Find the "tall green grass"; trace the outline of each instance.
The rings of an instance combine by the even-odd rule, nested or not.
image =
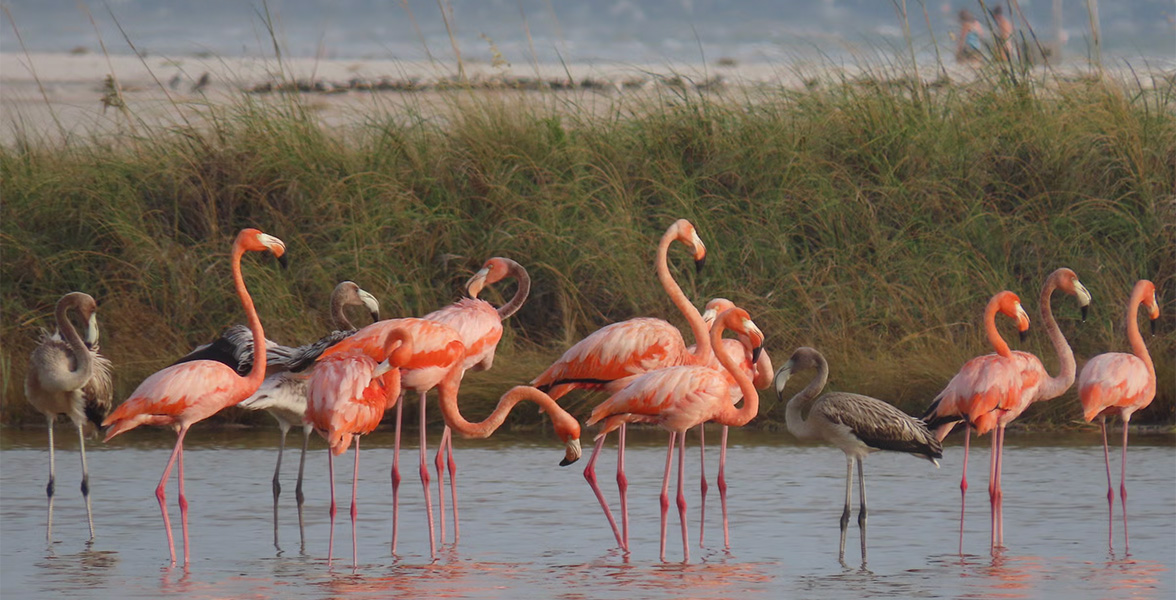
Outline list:
[[[1173,423],[1176,404],[1176,96],[1172,80],[1123,85],[1099,80],[1014,79],[996,74],[969,84],[927,86],[903,77],[821,80],[801,90],[736,91],[720,95],[679,92],[589,108],[562,94],[483,95],[459,90],[421,98],[419,109],[373,110],[357,128],[327,128],[297,95],[269,102],[246,96],[179,127],[136,127],[134,135],[60,143],[27,138],[0,151],[0,253],[2,257],[2,421],[15,424],[33,418],[22,392],[25,362],[38,326],[49,327],[54,302],[68,290],[85,290],[99,301],[104,351],[115,363],[117,395],[124,398],[142,379],[243,316],[229,281],[227,250],[237,229],[252,225],[286,240],[292,265],[286,273],[264,258],[246,257],[244,271],[269,337],[287,343],[303,343],[327,331],[327,297],[337,280],[352,279],[381,299],[384,317],[422,314],[458,298],[461,284],[490,255],[510,256],[527,267],[535,281],[529,301],[509,323],[493,371],[467,374],[462,401],[477,415],[511,385],[529,380],[572,343],[606,323],[641,315],[658,315],[686,328],[655,280],[652,263],[656,241],[674,218],[690,218],[709,247],[707,270],[695,276],[680,248],[671,251],[671,268],[695,304],[723,295],[748,308],[767,335],[767,348],[779,365],[800,344],[816,346],[830,358],[833,388],[873,394],[917,414],[967,358],[988,352],[980,320],[987,298],[1003,288],[1017,291],[1038,324],[1037,295],[1045,275],[1061,265],[1074,268],[1095,297],[1091,319],[1082,325],[1072,298],[1055,296],[1054,311],[1081,364],[1096,353],[1126,350],[1123,316],[1127,293],[1139,277],[1155,280],[1161,293],[1160,334],[1148,341],[1159,372],[1158,400],[1135,421]],[[1081,418],[1074,391],[1030,410],[1028,423],[1064,425]],[[1037,327],[1027,345],[1056,373],[1056,358]],[[760,424],[782,422],[783,407],[766,391]],[[599,398],[576,396],[571,405],[581,416]],[[497,303],[512,291],[487,292]],[[233,411],[225,419],[256,419]]]

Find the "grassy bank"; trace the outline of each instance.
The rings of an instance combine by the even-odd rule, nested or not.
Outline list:
[[[807,89],[667,95],[588,109],[555,92],[504,97],[455,91],[436,96],[419,110],[370,111],[361,127],[342,129],[322,126],[307,100],[243,98],[233,104],[208,107],[198,123],[168,128],[129,124],[127,136],[66,143],[26,141],[0,151],[2,258],[2,422],[39,420],[23,400],[24,365],[38,326],[49,327],[54,302],[67,290],[87,290],[99,303],[104,352],[114,361],[119,400],[146,376],[243,317],[229,282],[227,250],[237,229],[254,225],[287,241],[292,265],[283,273],[271,261],[246,258],[245,273],[269,337],[291,344],[325,332],[327,297],[337,280],[352,279],[381,299],[384,316],[419,315],[458,298],[461,283],[491,255],[511,256],[527,267],[535,280],[531,299],[509,323],[493,371],[467,375],[462,404],[478,416],[509,386],[530,379],[569,345],[604,324],[637,315],[659,315],[684,326],[653,277],[655,240],[676,217],[692,219],[709,248],[707,270],[695,276],[679,248],[671,252],[672,269],[695,304],[723,295],[748,308],[767,336],[767,347],[778,365],[800,344],[816,346],[830,358],[833,388],[868,393],[918,413],[967,358],[988,351],[979,319],[986,300],[1000,288],[1016,290],[1039,324],[1037,295],[1044,277],[1059,265],[1073,267],[1094,296],[1091,317],[1082,325],[1072,298],[1056,296],[1053,309],[1081,364],[1096,353],[1126,350],[1123,313],[1134,280],[1152,278],[1162,294],[1159,334],[1148,341],[1160,375],[1157,401],[1134,421],[1171,424],[1176,416],[1176,258],[1176,89],[1171,81],[1125,85],[1090,80],[1037,82],[993,76],[970,84],[923,87],[905,79],[813,82]],[[1029,423],[1066,425],[1081,417],[1074,390],[1030,410]],[[1037,353],[1054,372],[1057,359],[1037,326],[1023,349]],[[783,406],[767,391],[760,423],[783,422]],[[573,396],[571,405],[581,417],[600,397]],[[226,420],[266,419],[231,411]],[[513,290],[489,291],[495,303]]]

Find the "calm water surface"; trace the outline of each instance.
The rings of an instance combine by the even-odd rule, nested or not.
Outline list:
[[[787,433],[737,433],[729,457],[731,550],[724,552],[714,478],[718,451],[708,453],[709,496],[705,547],[699,548],[698,455],[693,434],[687,472],[691,561],[684,565],[675,508],[671,507],[667,563],[658,561],[658,496],[665,453],[664,434],[631,434],[626,466],[630,477],[631,557],[614,551],[612,535],[582,476],[583,463],[560,469],[561,447],[551,436],[500,436],[488,441],[457,440],[462,537],[430,562],[414,445],[404,451],[399,557],[390,555],[390,434],[380,432],[364,438],[359,481],[359,568],[352,570],[349,505],[352,453],[336,460],[337,493],[341,500],[333,563],[327,563],[328,497],[325,447],[314,439],[307,467],[304,545],[301,541],[293,492],[297,453],[287,453],[276,546],[270,481],[277,443],[277,431],[195,427],[187,437],[185,465],[193,559],[189,567],[169,567],[162,524],[153,492],[175,437],[164,431],[133,431],[107,446],[94,442],[89,453],[97,540],[88,548],[75,439],[59,428],[58,486],[52,547],[44,542],[46,459],[44,430],[0,431],[0,594],[5,598],[154,598],[175,592],[187,598],[436,598],[874,598],[1172,598],[1176,593],[1176,446],[1172,435],[1133,435],[1129,455],[1130,554],[1123,553],[1121,521],[1115,523],[1115,552],[1108,551],[1105,476],[1098,434],[1008,434],[1005,473],[1006,551],[994,556],[988,551],[987,438],[973,455],[963,555],[957,553],[961,446],[947,447],[942,469],[904,455],[873,455],[867,462],[869,557],[864,567],[857,552],[856,497],[845,568],[836,559],[844,475],[844,455],[831,447],[794,445]],[[611,440],[597,468],[615,510],[614,453]],[[174,480],[168,492],[178,552],[182,549]]]

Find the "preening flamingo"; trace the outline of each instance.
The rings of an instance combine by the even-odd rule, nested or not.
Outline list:
[[[530,383],[557,400],[573,389],[618,389],[616,382],[656,369],[685,364],[706,365],[713,355],[707,326],[698,310],[685,295],[670,273],[668,265],[668,250],[675,240],[691,249],[698,271],[703,266],[707,250],[692,224],[683,218],[672,223],[660,240],[655,261],[657,277],[663,288],[690,325],[696,341],[693,353],[689,352],[678,329],[660,318],[635,318],[605,326],[575,344]],[[619,433],[617,467],[617,478],[620,495],[624,535],[610,519],[619,547],[627,549],[627,479],[624,472],[625,427],[623,423]],[[593,460],[585,468],[584,475],[594,490],[598,490]]]
[[[707,366],[724,372],[717,358],[718,352],[725,352],[733,356],[741,356],[740,369],[751,378],[756,389],[765,389],[771,384],[773,371],[769,353],[763,349],[754,363],[750,346],[746,340],[740,339],[723,338],[712,354],[712,359]],[[729,548],[728,512],[726,499],[727,485],[725,475],[726,453],[729,426],[723,425],[721,429],[720,456],[717,478],[717,485],[720,494],[724,539],[724,546]],[[700,548],[704,544],[706,501],[708,486],[705,474],[705,427],[699,427],[699,443],[702,460],[700,464]],[[718,315],[736,306],[726,298],[715,298],[707,303],[702,317],[708,328],[712,328]],[[736,382],[732,378],[730,382],[732,398],[737,402],[742,398],[742,392]],[[687,350],[693,353],[693,346]]]
[[[530,276],[518,262],[502,257],[495,257],[486,261],[480,270],[469,279],[465,286],[469,297],[421,317],[445,324],[457,331],[466,349],[464,370],[487,371],[492,366],[497,345],[502,336],[503,328],[502,322],[520,309],[530,292]],[[445,544],[445,510],[443,484],[447,455],[452,499],[455,544],[460,537],[456,485],[456,463],[453,456],[451,427],[447,419],[435,460],[439,492],[440,535],[441,543]],[[516,279],[518,283],[515,294],[509,302],[496,309],[490,303],[477,297],[486,285],[496,283],[508,277]],[[398,405],[393,470],[394,489],[399,486],[398,458],[401,405]]]
[[[398,328],[404,328],[413,341],[411,357],[401,365],[401,390],[405,395],[410,389],[419,393],[420,405],[419,439],[420,463],[419,468],[426,504],[431,556],[436,556],[436,540],[429,484],[430,478],[426,463],[427,446],[425,412],[425,402],[427,391],[436,388],[440,396],[456,398],[464,370],[465,347],[456,331],[447,325],[433,321],[416,318],[401,318],[381,321],[368,326],[328,349],[318,358],[319,362],[337,353],[363,353],[379,363],[387,358],[384,341],[389,332]],[[395,547],[398,521],[396,487],[398,481],[394,478],[393,548]],[[389,409],[393,402],[399,404],[396,398],[389,398]]]
[[[985,308],[984,319],[986,334],[996,353],[969,359],[932,402],[922,418],[935,433],[936,440],[942,441],[958,421],[965,423],[965,445],[961,491],[960,552],[962,547],[964,500],[968,485],[966,477],[971,428],[976,427],[979,436],[997,427],[1002,413],[1020,404],[1026,385],[1022,377],[1024,361],[1014,355],[996,328],[995,317],[998,312],[1015,320],[1019,332],[1023,338],[1029,326],[1029,319],[1017,296],[1009,291],[1002,291],[993,296]],[[993,433],[990,463],[990,500],[995,510],[996,459],[998,455],[998,435]]]
[[[693,427],[712,420],[722,425],[742,426],[757,415],[759,403],[758,395],[750,379],[741,370],[736,358],[726,353],[719,353],[721,366],[738,382],[745,402],[741,408],[735,408],[727,378],[722,371],[699,365],[686,365],[663,368],[640,375],[593,410],[587,426],[604,421],[602,429],[596,436],[596,444],[585,473],[591,470],[608,432],[632,422],[657,424],[670,432],[661,497],[661,524],[660,557],[664,562],[669,476],[675,441],[679,439],[677,506],[679,510],[685,560],[689,561],[689,548],[687,540],[686,503],[683,491],[685,440],[685,432]],[[717,347],[725,329],[731,329],[747,337],[754,350],[762,345],[763,335],[744,309],[734,308],[720,315],[711,333],[711,343]],[[615,522],[593,477],[586,477],[615,531]]]
[[[359,436],[369,433],[377,427],[387,407],[399,397],[401,382],[400,368],[412,358],[412,347],[404,342],[409,338],[405,329],[393,329],[386,336],[383,353],[387,358],[379,363],[359,349],[328,355],[319,360],[312,372],[307,387],[305,420],[329,443],[328,462],[331,493],[329,510],[331,522],[328,553],[328,562],[333,558],[334,521],[336,513],[333,471],[333,457],[347,451],[354,436],[356,445],[353,477],[351,515],[353,547],[353,565],[358,565],[356,532],[357,508],[357,488],[359,461]]]
[[[57,415],[65,413],[78,431],[82,469],[81,491],[85,502],[90,540],[94,539],[88,471],[85,453],[85,437],[93,433],[111,408],[112,399],[111,362],[98,352],[99,333],[96,314],[97,306],[93,297],[81,292],[70,292],[58,300],[55,311],[57,330],[52,334],[42,332],[41,340],[31,353],[24,386],[26,399],[46,417],[48,428],[49,480],[46,488],[48,507],[46,537],[52,543],[52,522],[55,487],[55,471],[53,430]],[[82,338],[69,318],[69,311],[75,311],[86,325],[86,339]]]
[[[233,369],[218,361],[198,360],[173,365],[155,373],[142,382],[129,398],[104,420],[102,425],[108,428],[105,441],[142,424],[170,426],[178,431],[177,441],[155,492],[164,521],[172,564],[175,564],[175,549],[165,501],[165,487],[173,465],[178,461],[178,492],[183,534],[185,565],[190,559],[187,522],[187,500],[184,494],[182,446],[184,438],[191,425],[243,400],[257,390],[265,376],[266,343],[262,326],[241,274],[240,260],[246,251],[270,251],[285,265],[285,245],[280,239],[248,227],[240,232],[232,245],[231,266],[234,286],[244,309],[255,344],[253,365],[246,377],[241,377]]]
[[[1127,335],[1132,353],[1104,353],[1091,358],[1084,366],[1078,380],[1079,397],[1083,407],[1083,416],[1088,423],[1098,416],[1103,440],[1108,486],[1108,544],[1113,547],[1113,504],[1114,494],[1110,468],[1106,428],[1106,417],[1118,413],[1123,426],[1121,477],[1120,494],[1123,513],[1124,539],[1125,548],[1129,546],[1127,523],[1125,475],[1126,469],[1126,453],[1130,418],[1135,412],[1148,406],[1155,397],[1157,384],[1155,367],[1138,328],[1138,308],[1140,304],[1147,306],[1153,334],[1155,330],[1155,321],[1159,316],[1159,306],[1154,283],[1141,279],[1134,286],[1127,305]]]
[[[774,375],[777,396],[782,400],[786,383],[793,372],[814,368],[817,372],[805,388],[788,401],[785,414],[788,431],[800,440],[819,440],[837,446],[845,453],[847,464],[845,504],[840,521],[841,529],[839,559],[844,565],[846,535],[851,509],[853,466],[857,463],[860,504],[858,521],[861,537],[862,564],[866,563],[866,537],[867,507],[864,479],[863,461],[870,453],[885,450],[909,453],[926,458],[938,467],[937,459],[942,457],[942,445],[923,422],[876,398],[845,392],[831,392],[820,395],[827,382],[829,369],[825,356],[813,348],[800,347]]]

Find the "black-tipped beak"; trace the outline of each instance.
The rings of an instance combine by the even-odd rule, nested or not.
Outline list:
[[[1152,336],[1155,336],[1157,332],[1157,323],[1155,319],[1154,319],[1150,321],[1151,333]]]
[[[1024,331],[1019,331],[1019,337],[1021,342],[1025,342],[1026,341],[1028,336],[1028,331],[1026,330],[1022,330]]]
[[[705,255],[703,258],[695,261],[696,274],[701,273],[704,267],[706,260]]]
[[[1088,313],[1088,306],[1082,306],[1080,309],[1081,319],[1083,323],[1085,323],[1087,319]]]
[[[288,259],[286,254],[282,254],[278,259],[279,263],[283,269],[288,269]]]
[[[758,359],[762,353],[763,348],[761,344],[761,346],[756,346],[752,351],[752,363],[754,364],[758,363]]]
[[[375,311],[371,311],[370,314],[374,323],[380,321],[379,317],[379,313]]]
[[[563,467],[566,466],[570,465],[577,461],[579,459],[571,459],[565,458],[560,461],[559,466]]]

